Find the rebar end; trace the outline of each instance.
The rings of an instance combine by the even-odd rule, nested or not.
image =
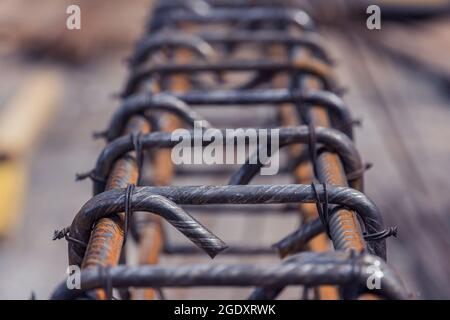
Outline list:
[[[225,250],[229,247],[226,243],[219,239],[217,239],[217,245],[212,246],[204,248],[205,252],[213,259],[220,253]]]

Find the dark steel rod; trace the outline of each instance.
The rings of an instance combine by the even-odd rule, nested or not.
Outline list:
[[[287,72],[292,73],[313,75],[319,78],[323,83],[325,89],[331,91],[335,91],[337,87],[334,81],[331,77],[329,67],[319,62],[311,63],[304,60],[296,62],[276,61],[271,62],[250,60],[248,61],[236,60],[238,61],[226,61],[214,63],[197,62],[188,64],[159,64],[140,70],[136,70],[130,77],[122,94],[122,97],[126,97],[136,92],[139,86],[143,81],[156,75],[163,76],[167,76],[177,74],[186,74],[209,73],[244,72],[253,72],[262,73],[266,75],[270,75],[269,79],[277,74]]]
[[[310,222],[305,223],[297,230],[273,245],[274,248],[276,248],[281,258],[283,258],[290,254],[296,253],[302,251],[310,240],[321,233],[325,231],[325,227],[319,218]]]
[[[83,271],[81,275],[81,290],[69,290],[65,281],[57,287],[51,298],[55,300],[66,299],[75,299],[81,296],[83,292],[94,289],[103,287],[108,280],[114,288],[133,287],[183,287],[236,286],[241,287],[254,286],[275,287],[279,286],[298,285],[316,286],[325,284],[338,285],[358,284],[361,288],[365,287],[370,270],[375,266],[383,273],[381,289],[373,291],[377,295],[390,299],[407,299],[408,295],[402,283],[391,269],[379,258],[369,255],[362,255],[351,257],[345,253],[304,253],[293,257],[281,264],[254,265],[250,264],[227,265],[223,264],[214,264],[183,266],[164,266],[160,265],[146,266],[120,266],[109,269],[109,278],[105,278],[104,269],[100,268]]]
[[[171,113],[176,115],[192,128],[197,121],[202,127],[207,128],[211,127],[210,123],[184,102],[172,95],[165,93],[153,94],[131,96],[124,100],[121,105],[114,114],[105,133],[107,140],[110,141],[120,136],[123,131],[123,129],[131,116],[138,114],[143,114],[150,111],[162,111]]]
[[[130,204],[133,210],[152,212],[162,216],[197,244],[206,250],[211,256],[225,249],[225,245],[178,206],[183,205],[228,204],[264,204],[291,203],[316,203],[316,195],[310,185],[245,185],[243,186],[198,186],[176,187],[137,187],[130,200]],[[99,194],[87,202],[75,217],[70,229],[71,236],[83,242],[88,242],[92,226],[98,218],[125,211],[125,201],[126,189],[116,189]],[[377,233],[384,230],[384,223],[380,212],[373,202],[359,191],[350,188],[327,186],[327,195],[329,203],[346,207],[357,212],[365,223],[366,230],[370,233]],[[69,258],[74,264],[83,257],[85,248],[77,243],[69,242]],[[384,258],[386,257],[386,241],[382,240],[369,242],[368,247],[370,252]],[[321,202],[325,201],[324,186],[320,185],[316,187]]]
[[[188,48],[194,51],[201,57],[205,58],[214,56],[214,50],[210,45],[244,45],[253,44],[266,45],[281,44],[287,46],[299,46],[307,48],[313,52],[317,57],[330,64],[333,62],[324,49],[324,41],[318,35],[306,33],[299,36],[293,36],[282,32],[270,31],[258,32],[238,31],[232,34],[206,33],[195,34],[168,32],[163,31],[143,39],[137,45],[132,63],[135,66],[145,61],[148,56],[156,50],[167,47],[175,47]]]
[[[165,197],[154,194],[147,193],[143,198],[138,195],[144,195],[139,191],[143,188],[137,187],[130,201],[133,210],[149,212],[159,215],[172,225],[189,239],[203,250],[210,256],[213,257],[226,248],[226,244],[207,229],[200,223],[177,205]],[[82,242],[88,242],[90,237],[92,228],[97,220],[104,217],[108,217],[120,212],[124,212],[125,208],[126,192],[121,192],[125,189],[114,189],[110,191],[120,190],[117,192],[105,193],[93,198],[84,205],[74,219],[70,227],[70,236]],[[79,265],[84,257],[85,251],[85,247],[75,242],[69,242],[69,263],[73,265]]]
[[[163,16],[154,16],[147,29],[153,32],[163,27],[180,23],[210,24],[213,23],[224,23],[277,22],[288,23],[293,25],[302,30],[312,31],[314,28],[314,24],[309,15],[303,11],[298,9],[268,8],[256,8],[245,10],[233,8],[226,8],[209,10],[204,14],[200,14],[183,10],[179,10],[167,11]]]
[[[109,141],[118,137],[123,129],[124,125],[132,115],[139,114],[149,111],[163,111],[175,114],[191,127],[195,121],[203,121],[203,126],[208,127],[212,126],[206,120],[189,106],[234,105],[259,107],[263,105],[274,105],[278,107],[285,103],[294,103],[300,108],[308,108],[314,106],[318,106],[324,108],[337,118],[338,126],[351,138],[353,137],[352,120],[351,113],[341,98],[337,95],[328,91],[317,91],[303,92],[299,90],[275,89],[268,89],[264,90],[238,90],[191,91],[184,93],[178,93],[172,94],[168,93],[132,95],[123,101],[120,107],[113,116],[106,132],[106,136]]]
[[[352,141],[344,134],[331,128],[315,128],[315,134],[318,142],[337,153],[344,164],[345,169],[347,173],[359,172],[363,167],[361,159]],[[108,144],[99,156],[93,173],[95,177],[94,182],[94,194],[104,191],[105,185],[104,180],[108,177],[111,167],[115,160],[127,152],[134,150],[133,136],[125,136],[117,139]],[[157,148],[173,148],[181,141],[174,138],[171,133],[159,132],[155,132],[141,136],[142,147],[146,149]],[[308,143],[309,139],[309,128],[306,126],[298,126],[300,127],[273,129],[278,132],[281,147],[293,143]],[[190,141],[205,146],[211,143],[210,141],[204,141],[202,136],[196,135],[192,132],[186,130],[182,136],[184,141]],[[241,138],[245,137],[246,128],[235,132],[232,136],[224,130],[220,130],[221,134],[229,141],[236,142],[237,138]],[[352,182],[352,188],[362,189],[362,177],[359,177]]]
[[[183,34],[175,33],[169,34],[161,32],[138,42],[135,49],[134,54],[130,61],[130,66],[134,68],[145,62],[151,54],[162,49],[169,48],[184,49],[188,49],[192,51],[200,57],[206,60],[216,55],[215,51],[210,44],[200,37],[190,34]]]
[[[266,247],[262,246],[252,246],[248,245],[244,246],[230,245],[225,250],[221,252],[221,256],[226,255],[241,255],[245,256],[254,255],[276,255],[277,251],[269,246]],[[197,255],[202,254],[202,251],[196,247],[192,246],[184,245],[175,245],[166,243],[163,250],[164,253],[170,255]]]

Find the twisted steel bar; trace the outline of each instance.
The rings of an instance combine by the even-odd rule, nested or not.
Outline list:
[[[165,197],[156,194],[142,193],[142,187],[138,187],[131,197],[131,206],[133,210],[149,212],[159,215],[172,225],[179,231],[208,254],[212,258],[227,247],[225,243],[213,234],[200,223],[177,205]],[[101,194],[87,202],[80,210],[74,219],[70,227],[70,235],[74,238],[84,242],[89,240],[92,227],[97,220],[125,211],[125,207],[126,189],[114,189]],[[69,242],[68,250],[69,252],[69,263],[75,265],[80,265],[85,253],[85,248],[77,243]]]
[[[138,64],[145,60],[151,52],[162,47],[182,47],[191,48],[203,58],[212,57],[216,55],[211,45],[246,45],[251,44],[266,45],[281,44],[287,46],[299,46],[307,48],[317,57],[329,64],[332,64],[332,60],[328,55],[325,49],[324,41],[319,35],[307,33],[297,36],[290,35],[282,32],[270,31],[271,30],[262,32],[258,31],[253,32],[239,31],[232,34],[206,33],[194,34],[181,34],[170,31],[163,31],[155,34],[140,41],[136,47],[133,62]]]
[[[195,12],[203,13],[214,8],[240,8],[244,9],[258,7],[268,8],[277,7],[285,7],[286,3],[282,1],[276,0],[166,0],[159,3],[155,11],[159,13],[158,9],[171,10],[177,9],[178,11],[180,7]],[[202,10],[194,10],[191,8],[199,6]],[[295,6],[291,2],[288,7]]]
[[[181,206],[187,210],[195,210],[195,214],[204,214],[202,213],[219,215],[223,214],[230,215],[237,215],[244,214],[248,216],[253,215],[259,216],[276,214],[277,215],[292,215],[296,214],[298,210],[295,206],[289,205],[285,205],[281,206],[275,205],[274,206],[265,204],[265,205],[244,206],[236,205],[232,206],[230,205],[225,207],[221,205],[209,205],[200,207],[193,205],[187,205]]]
[[[315,130],[318,143],[322,144],[328,148],[335,151],[343,161],[346,172],[350,173],[360,171],[363,167],[360,157],[352,141],[344,134],[336,130],[325,128],[317,128]],[[115,160],[125,153],[134,149],[133,138],[130,136],[124,136],[113,141],[107,145],[98,158],[93,174],[96,177],[93,182],[95,195],[104,190],[105,180],[108,175]],[[141,144],[143,149],[158,148],[172,148],[178,144],[181,140],[205,146],[211,143],[211,141],[205,141],[202,136],[186,130],[182,135],[181,131],[179,137],[174,137],[171,133],[158,132],[147,134],[141,136]],[[291,128],[279,128],[278,131],[280,146],[296,143],[307,143],[309,138],[309,128],[305,126]],[[235,142],[237,138],[245,138],[245,129],[241,129],[227,135],[226,130],[219,130],[223,136],[229,141]],[[362,176],[353,181],[352,186],[358,189],[362,187]]]
[[[240,255],[244,256],[255,255],[274,255],[277,251],[273,248],[265,246],[253,246],[247,245],[243,246],[231,245],[228,248],[221,252],[221,256],[226,255]],[[185,245],[174,245],[165,243],[163,251],[165,254],[188,255],[198,255],[202,253],[197,247]]]
[[[308,91],[281,89],[257,89],[255,90],[215,90],[206,92],[204,91],[191,91],[184,93],[174,93],[175,96],[186,103],[191,106],[205,106],[230,105],[251,106],[258,107],[262,105],[275,105],[280,108],[285,103],[294,103],[300,108],[308,108],[314,106],[319,106],[329,111],[331,116],[335,121],[334,127],[340,128],[351,138],[353,138],[353,132],[351,124],[353,121],[350,111],[342,99],[337,95],[329,91]]]
[[[179,10],[183,9],[197,14],[203,14],[212,9],[209,3],[205,1],[201,0],[166,0],[168,1],[160,2],[153,10],[153,16],[164,16],[168,12],[175,10]]]
[[[257,204],[296,203],[314,203],[318,200],[311,185],[246,185],[244,186],[198,186],[176,187],[136,187],[130,201],[133,210],[153,212],[162,216],[209,254],[213,256],[225,248],[223,243],[205,229],[187,213],[178,206],[181,205],[230,204]],[[126,189],[115,189],[101,193],[89,200],[77,214],[70,228],[71,236],[83,242],[88,242],[93,223],[101,217],[124,211]],[[322,185],[316,187],[321,203],[327,197],[330,204],[334,204],[346,207],[357,212],[363,220],[369,233],[377,233],[384,230],[383,219],[378,209],[372,201],[359,191],[349,188],[328,186],[326,194]],[[70,261],[76,264],[84,254],[85,248],[77,243],[69,243],[69,253]],[[386,255],[386,245],[384,240],[368,242],[369,251],[385,259]]]
[[[273,246],[278,252],[281,258],[283,258],[290,254],[302,251],[306,248],[305,247],[310,240],[321,233],[325,231],[325,227],[320,219],[317,219],[310,222],[304,224],[297,230],[273,245]]]
[[[319,61],[312,62],[307,60],[301,60],[293,62],[279,61],[257,61],[253,60],[247,61],[240,60],[238,61],[225,61],[213,63],[207,63],[203,62],[199,63],[181,64],[162,64],[154,65],[144,69],[138,70],[132,73],[122,93],[122,97],[126,97],[136,92],[136,91],[143,80],[148,79],[156,75],[163,76],[182,74],[215,73],[215,74],[227,72],[256,72],[266,77],[270,78],[277,74],[289,72],[293,73],[310,74],[319,78],[323,83],[325,89],[331,91],[336,91],[336,85],[331,77],[329,67]]]
[[[358,284],[361,289],[366,285],[367,275],[374,266],[383,273],[381,290],[376,290],[376,294],[389,299],[407,299],[406,290],[393,271],[379,258],[369,255],[360,255],[352,258],[346,253],[303,253],[289,259],[281,264],[264,265],[240,264],[236,265],[212,264],[184,266],[140,266],[136,267],[126,266],[115,267],[110,269],[109,279],[113,287],[117,288],[130,287],[155,287],[232,286],[244,287],[249,286],[259,286],[272,287],[294,285],[307,285],[328,284],[345,286]],[[69,290],[65,282],[58,286],[51,298],[55,300],[66,299],[75,299],[81,296],[83,292],[104,286],[105,278],[101,268],[83,271],[81,275],[81,289]]]
[[[144,39],[137,43],[133,56],[130,60],[130,67],[135,68],[141,64],[148,60],[149,56],[156,51],[166,48],[183,49],[188,49],[197,54],[200,58],[207,59],[216,56],[215,51],[208,41],[206,41],[202,38],[194,35],[182,34],[170,34],[163,32]]]
[[[167,93],[159,93],[157,94],[151,94],[131,96],[124,100],[113,116],[105,133],[107,140],[110,141],[120,136],[123,131],[124,126],[131,117],[136,114],[142,114],[148,111],[162,111],[174,114],[182,120],[189,126],[193,127],[195,122],[197,122],[204,128],[209,128],[211,127],[210,123],[184,102],[177,98]]]
[[[353,120],[347,106],[340,97],[333,93],[328,91],[320,91],[302,92],[298,90],[274,89],[267,89],[265,90],[218,90],[206,92],[202,91],[189,91],[185,93],[176,93],[172,94],[165,92],[152,95],[152,94],[133,95],[124,100],[122,104],[113,116],[106,132],[106,138],[110,141],[118,137],[123,129],[124,124],[132,115],[154,110],[160,110],[176,114],[181,119],[187,124],[192,126],[195,121],[202,121],[203,127],[212,127],[209,123],[189,106],[228,105],[232,105],[251,106],[258,107],[262,105],[272,104],[279,107],[284,103],[294,103],[303,108],[307,108],[313,106],[319,106],[328,109],[336,123],[336,127],[341,128],[344,133],[351,138],[353,138],[353,129],[351,124]]]
[[[262,150],[267,150],[267,146],[259,146],[259,150],[255,151],[247,160],[245,164],[240,167],[231,177],[229,183],[231,185],[237,185],[248,184],[259,172],[262,167],[266,164],[261,161],[259,155],[264,154]],[[349,171],[348,166],[345,170],[347,174],[350,186],[358,190],[363,191],[363,173],[365,171],[360,168],[353,172]],[[286,147],[299,141],[295,141],[291,140],[285,142],[280,145],[280,148]],[[342,156],[342,160],[345,166],[346,161]],[[275,152],[271,151],[272,155]],[[358,166],[362,164],[359,162]],[[358,173],[360,174],[353,174]]]
[[[166,12],[161,16],[154,16],[152,20],[148,26],[148,30],[154,31],[166,27],[180,23],[210,24],[213,23],[234,23],[271,22],[278,22],[291,24],[302,30],[310,31],[314,29],[314,24],[309,15],[303,11],[298,9],[260,8],[257,7],[246,10],[231,8],[226,8],[210,10],[203,14],[199,14],[194,12],[188,12],[184,10],[171,10]]]

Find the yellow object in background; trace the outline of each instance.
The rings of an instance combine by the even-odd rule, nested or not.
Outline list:
[[[27,173],[27,161],[25,160],[16,159],[12,161],[10,160],[1,161],[0,164],[0,236],[6,236],[12,232],[16,228],[20,221],[20,219],[26,187]]]
[[[43,130],[48,126],[60,100],[62,92],[62,84],[59,74],[54,71],[42,70],[34,73],[22,84],[11,100],[0,112],[0,238],[9,235],[17,227],[22,209],[23,202],[25,197],[28,165],[32,150]]]

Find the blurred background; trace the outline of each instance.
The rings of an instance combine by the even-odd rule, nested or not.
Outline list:
[[[91,169],[104,143],[92,140],[92,132],[104,128],[119,102],[113,95],[121,90],[127,75],[125,60],[132,52],[134,43],[143,34],[144,22],[151,10],[152,0],[0,0],[0,290],[0,299],[28,299],[34,291],[38,299],[46,299],[56,284],[64,278],[67,261],[65,241],[51,241],[53,230],[69,225],[76,212],[91,196],[90,182],[75,182],[75,173]],[[344,98],[355,116],[363,121],[356,131],[357,146],[364,160],[375,164],[366,177],[366,192],[382,210],[387,225],[399,225],[399,239],[388,239],[388,262],[402,277],[408,289],[419,299],[450,299],[450,142],[450,33],[449,2],[433,0],[377,1],[299,1],[317,20],[331,55],[337,63],[336,76],[348,90]],[[382,30],[369,31],[366,27],[367,4],[382,4]],[[66,30],[66,7],[74,3],[81,7],[82,30]],[[262,228],[270,232],[269,222],[261,221]],[[232,237],[245,236],[243,231]]]

